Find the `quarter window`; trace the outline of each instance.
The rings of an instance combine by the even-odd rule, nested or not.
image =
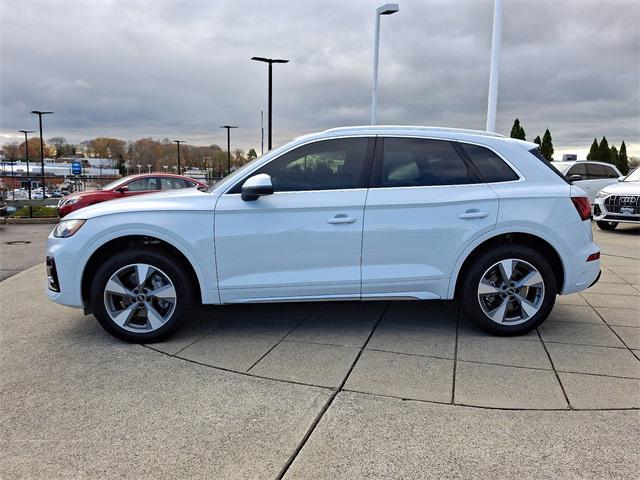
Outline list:
[[[275,192],[347,189],[360,188],[363,184],[363,170],[367,153],[369,138],[349,138],[320,141],[303,146],[281,156],[258,170],[255,174],[265,173],[270,175]],[[241,185],[233,189],[232,193],[239,193]]]
[[[480,173],[486,183],[502,182],[518,180],[518,176],[499,156],[489,149],[484,147],[470,144],[466,144],[460,143],[464,150]]]
[[[380,173],[379,186],[384,187],[434,186],[443,185],[452,185],[478,183],[479,179],[474,174],[468,164],[460,157],[451,143],[447,141],[412,138],[385,138]]]

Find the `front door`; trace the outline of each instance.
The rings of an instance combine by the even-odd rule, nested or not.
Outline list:
[[[265,173],[270,176],[274,187],[274,193],[251,201],[243,201],[240,194],[244,179],[218,200],[215,211],[215,248],[220,296],[223,303],[240,302],[339,298],[360,299],[361,276],[360,267],[364,208],[373,139],[358,137],[318,141],[298,147],[278,157],[251,175]]]
[[[453,144],[449,141],[414,138],[378,138],[372,185],[366,201],[362,265],[363,285],[362,298],[399,297],[430,299],[445,298],[451,272],[461,250],[474,237],[493,228],[497,220],[498,198],[490,187],[480,181],[471,165],[459,155]]]

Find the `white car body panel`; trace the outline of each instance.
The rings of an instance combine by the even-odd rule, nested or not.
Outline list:
[[[325,296],[340,295],[346,298],[360,299],[361,282],[360,264],[364,205],[367,192],[366,188],[349,190],[290,192],[280,192],[252,201],[243,201],[238,194],[222,195],[216,205],[215,224],[215,237],[218,277],[221,300],[226,303],[256,301],[278,297],[316,297],[321,290]]]
[[[105,202],[73,212],[66,219],[86,219],[86,223],[70,238],[49,237],[47,254],[55,259],[61,292],[46,291],[53,301],[74,307],[85,307],[81,285],[86,264],[98,248],[119,237],[133,235],[153,237],[172,245],[183,254],[196,273],[203,304],[243,302],[400,298],[453,299],[458,273],[468,255],[480,244],[504,233],[525,233],[544,239],[557,251],[563,265],[565,281],[560,293],[571,293],[588,287],[598,276],[600,261],[585,262],[588,255],[599,251],[591,237],[590,221],[582,221],[569,197],[585,193],[567,184],[527,151],[537,145],[492,134],[448,129],[382,126],[335,129],[303,137],[272,151],[223,180],[209,192],[186,189]],[[266,163],[299,146],[319,140],[362,136],[402,136],[449,140],[483,145],[500,155],[517,173],[520,180],[498,183],[426,187],[362,188],[342,190],[273,193],[253,201],[243,201],[238,194],[227,193],[239,182],[243,182]],[[459,218],[460,214],[472,214],[470,218]]]
[[[639,202],[638,198],[640,195],[640,181],[621,181],[603,188],[597,195],[595,204],[599,207],[600,213],[596,212],[593,218],[597,221],[614,221],[620,223],[625,223],[640,224],[640,211],[637,206]],[[621,211],[610,212],[606,206],[607,200],[610,196],[625,197],[632,197],[624,199],[627,200],[620,205],[622,208],[617,209]],[[635,203],[629,201],[635,196]],[[612,218],[610,215],[616,215]]]

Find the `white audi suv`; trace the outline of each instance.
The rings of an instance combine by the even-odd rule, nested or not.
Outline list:
[[[75,211],[60,222],[49,236],[47,248],[48,296],[52,301],[90,311],[106,330],[122,340],[145,343],[165,339],[185,321],[195,303],[212,304],[352,300],[458,299],[465,315],[487,331],[500,335],[523,335],[543,322],[553,308],[556,295],[581,291],[597,281],[600,270],[599,249],[592,239],[590,203],[584,191],[572,185],[541,156],[535,144],[483,132],[429,127],[369,126],[334,129],[301,137],[249,163],[205,191],[188,189],[106,202]]]
[[[619,223],[627,223],[640,225],[640,168],[637,168],[619,182],[608,186],[598,192],[596,198],[594,209],[594,218],[599,228],[606,230],[613,230],[617,227]]]

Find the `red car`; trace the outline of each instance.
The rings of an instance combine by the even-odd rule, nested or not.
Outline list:
[[[104,201],[136,195],[152,193],[160,191],[194,187],[199,188],[207,188],[207,185],[197,180],[187,177],[177,175],[153,173],[127,176],[110,183],[99,189],[77,193],[62,198],[58,204],[58,213],[61,218],[78,209]]]

